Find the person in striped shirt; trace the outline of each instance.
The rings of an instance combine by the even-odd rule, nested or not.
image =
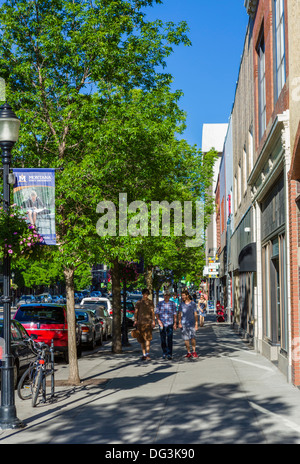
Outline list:
[[[172,359],[173,343],[173,330],[176,330],[177,314],[177,310],[176,305],[174,301],[170,301],[171,294],[168,292],[164,292],[164,301],[158,302],[155,312],[160,331],[161,343],[163,354],[163,358]]]

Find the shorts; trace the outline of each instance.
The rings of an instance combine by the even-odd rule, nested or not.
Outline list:
[[[139,333],[138,332],[137,340],[139,343],[143,343],[146,341],[151,341],[152,339],[152,325],[146,324],[140,324],[142,325],[138,325],[137,329]]]
[[[188,340],[197,338],[196,337],[196,331],[194,326],[183,326],[181,330],[181,333],[183,340]]]

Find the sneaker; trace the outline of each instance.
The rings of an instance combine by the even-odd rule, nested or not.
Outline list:
[[[172,360],[172,356],[170,355],[167,356],[168,360]]]
[[[192,356],[192,354],[190,352],[186,354],[185,357],[186,358],[191,358]]]
[[[146,356],[143,355],[141,358],[142,361],[145,361],[146,360]]]
[[[198,358],[198,356],[196,352],[194,352],[196,351],[192,352],[192,357],[197,358]]]
[[[146,361],[150,361],[151,359],[148,354],[145,358]]]

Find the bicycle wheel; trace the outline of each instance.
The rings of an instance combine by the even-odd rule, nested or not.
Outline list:
[[[37,399],[41,389],[43,373],[41,368],[39,368],[34,377],[32,392],[32,407],[35,407],[37,402]]]
[[[31,399],[32,397],[33,378],[35,369],[36,369],[35,366],[30,366],[23,374],[18,384],[17,391],[19,398],[23,400]]]

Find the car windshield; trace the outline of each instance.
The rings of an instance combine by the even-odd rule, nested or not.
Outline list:
[[[88,306],[90,305],[85,305],[86,308],[95,315],[101,316],[99,317],[107,316],[107,309],[105,309],[105,307],[101,305],[94,305]]]
[[[41,321],[51,323],[59,323],[63,324],[65,322],[64,317],[64,312],[62,307],[49,307],[29,306],[23,307],[21,306],[17,312],[15,318],[20,322],[39,322]]]
[[[107,302],[105,301],[90,300],[88,301],[83,301],[83,304],[86,305],[98,305],[98,306],[100,305],[105,307],[106,309],[107,307]]]
[[[88,314],[87,312],[79,311],[76,310],[76,317],[78,321],[83,321],[88,322]]]

